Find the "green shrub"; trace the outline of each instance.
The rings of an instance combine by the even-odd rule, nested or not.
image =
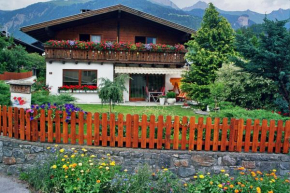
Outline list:
[[[237,107],[228,108],[223,110],[223,109],[217,112],[214,112],[210,113],[210,116],[214,118],[227,118],[232,119],[230,118],[244,119],[244,120],[249,119],[256,120],[254,119],[264,120],[262,119],[271,120],[281,120],[285,121],[290,119],[288,117],[284,117],[276,113],[265,110],[259,109],[261,110],[249,110],[239,107],[235,106]]]
[[[76,98],[71,95],[67,93],[65,93],[57,95],[49,95],[49,92],[45,90],[41,91],[38,91],[33,93],[32,96],[32,104],[37,105],[41,105],[47,103],[49,103],[59,105],[63,105],[69,103],[74,103],[76,100]]]
[[[166,98],[176,98],[176,93],[171,91],[166,94]]]
[[[10,103],[10,86],[5,83],[4,81],[0,81],[0,105],[6,105],[6,106],[10,105],[11,101]]]

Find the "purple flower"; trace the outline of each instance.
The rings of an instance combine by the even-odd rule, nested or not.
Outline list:
[[[150,50],[152,49],[152,46],[149,44],[145,44],[145,49],[149,51]]]
[[[106,48],[111,49],[113,45],[113,43],[111,42],[107,42],[105,43],[106,47]]]
[[[34,120],[34,117],[32,115],[30,118],[30,121]]]
[[[74,46],[75,45],[75,41],[70,40],[69,42],[70,46]]]

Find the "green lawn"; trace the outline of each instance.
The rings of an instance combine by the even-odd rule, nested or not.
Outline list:
[[[169,116],[185,116],[189,117],[193,116],[198,117],[203,117],[203,116],[195,114],[193,109],[185,109],[180,107],[182,106],[156,106],[152,107],[140,106],[130,106],[116,105],[113,110],[112,108],[113,113],[121,113],[125,115],[128,114],[136,114],[141,115],[145,114],[149,116],[151,115],[160,116],[158,115]],[[94,112],[104,113],[109,112],[109,107],[108,105],[88,104],[81,104],[77,106],[81,107],[84,111],[95,113]]]

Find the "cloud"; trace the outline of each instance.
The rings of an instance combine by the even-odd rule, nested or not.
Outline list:
[[[51,0],[0,0],[0,10],[13,10],[22,8],[26,7],[31,4],[33,4],[39,2],[46,2]]]
[[[285,9],[289,9],[290,7],[290,0],[202,0],[208,3],[211,2],[217,7],[220,9],[230,11],[243,11],[248,9],[261,13],[269,13],[280,8]],[[197,2],[199,1],[197,0],[171,0],[181,8],[191,6]]]

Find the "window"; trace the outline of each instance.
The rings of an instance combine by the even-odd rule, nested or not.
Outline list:
[[[96,43],[100,43],[101,41],[101,36],[97,35],[91,35],[91,41]]]
[[[97,79],[97,70],[63,70],[63,85],[80,85],[78,86],[85,85],[97,85],[96,82],[93,81]]]
[[[151,44],[156,44],[156,38],[152,37],[147,37],[147,44],[153,43]]]
[[[139,42],[146,44],[144,43],[149,44],[151,43],[156,44],[156,38],[154,37],[150,37],[136,36],[135,39],[135,43],[141,43]]]
[[[90,35],[88,34],[79,34],[79,40],[82,41],[90,41]]]

